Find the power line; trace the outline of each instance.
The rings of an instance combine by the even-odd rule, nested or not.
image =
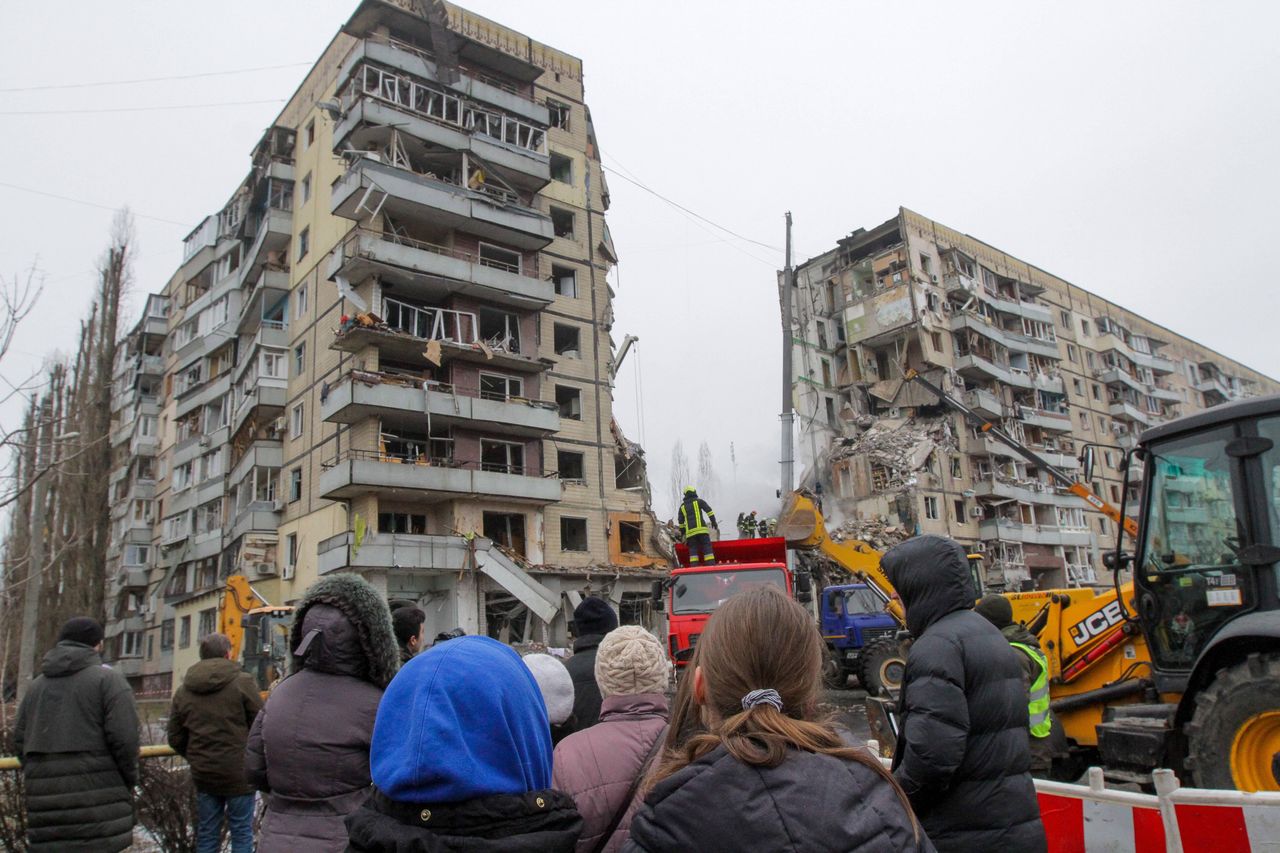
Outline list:
[[[261,71],[285,69],[312,65],[310,61],[275,65],[178,75],[108,81],[100,81],[18,87],[0,88],[0,93],[9,93],[90,88],[167,81],[185,80],[251,73]]]
[[[777,252],[783,252],[781,248],[750,238],[738,233],[707,218],[661,194],[633,178],[629,177],[620,171],[602,163],[602,168],[622,179],[651,194],[678,209],[720,230],[746,242]]]
[[[56,194],[0,181],[0,186],[11,189],[77,204],[114,212],[120,210],[119,206],[115,207],[85,200]],[[190,224],[174,220],[147,215],[130,210],[130,214],[136,218],[150,220],[187,228]]]
[[[61,115],[82,114],[93,114],[135,112],[166,111],[234,106],[282,103],[285,99],[266,99],[262,100],[221,102],[197,104],[186,104],[131,107],[75,109],[37,110],[13,111],[0,111],[0,115],[13,116]]]

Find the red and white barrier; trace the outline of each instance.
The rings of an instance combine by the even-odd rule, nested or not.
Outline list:
[[[1165,824],[1174,826],[1180,846],[1175,849],[1190,853],[1280,853],[1280,793],[1252,793],[1179,787],[1175,775],[1169,770],[1158,770],[1153,774]]]
[[[1101,770],[1090,770],[1089,786],[1038,780],[1036,786],[1050,853],[1129,853],[1167,853],[1168,847],[1159,798],[1151,795],[1105,789]]]

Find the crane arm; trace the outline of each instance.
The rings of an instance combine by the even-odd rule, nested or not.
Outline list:
[[[909,368],[904,375],[905,381],[913,381],[921,385],[937,396],[942,403],[957,411],[973,426],[980,431],[994,436],[1033,465],[1044,470],[1060,485],[1118,524],[1136,540],[1138,529],[1136,521],[1124,515],[1120,509],[1101,498],[1086,486],[1047,461],[1008,433],[941,389],[914,369]]]
[[[788,547],[798,550],[817,551],[832,560],[870,588],[882,601],[886,610],[900,625],[905,627],[904,609],[892,584],[884,573],[880,563],[882,553],[861,540],[835,541],[828,535],[822,514],[812,498],[801,492],[792,492],[788,496],[779,519],[777,533],[786,539]]]
[[[620,347],[609,368],[610,376],[611,380],[615,378],[632,345],[638,342],[638,337],[634,335],[629,334],[625,336]]]

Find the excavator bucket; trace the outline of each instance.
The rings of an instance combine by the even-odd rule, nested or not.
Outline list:
[[[822,530],[821,515],[812,499],[802,494],[793,492],[788,496],[779,518],[776,533],[787,541],[788,546],[795,548],[815,547],[818,543],[817,531]]]

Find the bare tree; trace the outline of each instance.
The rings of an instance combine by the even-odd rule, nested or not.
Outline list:
[[[699,448],[697,480],[696,482],[699,495],[708,501],[714,507],[716,499],[719,495],[719,480],[714,470],[713,457],[708,444],[704,439]]]
[[[681,502],[684,488],[691,484],[691,477],[689,461],[684,451],[682,441],[677,439],[672,450],[670,476],[670,490],[672,501],[672,513],[676,512]]]

